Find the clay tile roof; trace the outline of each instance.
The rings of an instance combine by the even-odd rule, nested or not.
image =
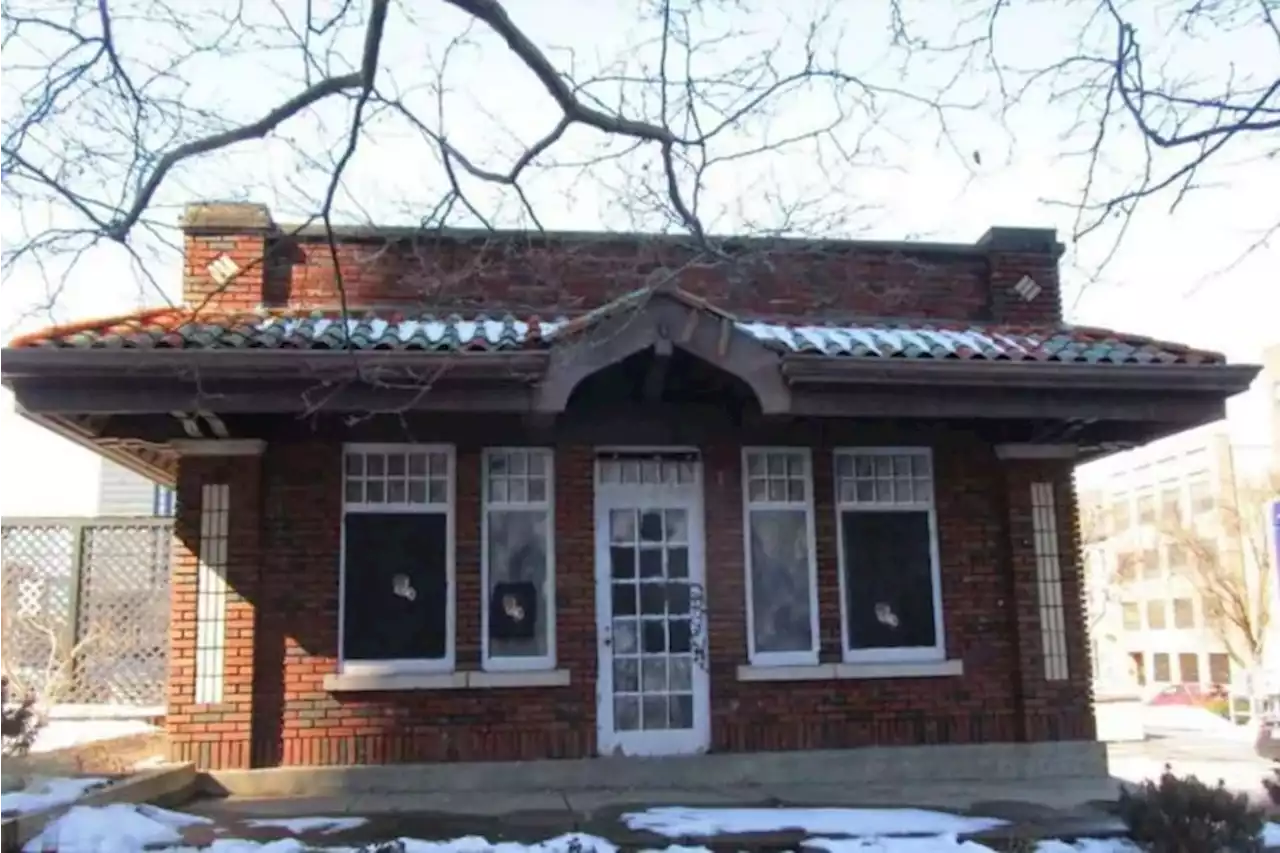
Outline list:
[[[543,347],[543,336],[554,326],[535,317],[520,320],[510,315],[448,316],[386,312],[349,312],[345,323],[339,311],[288,312],[268,311],[238,313],[200,312],[197,316],[188,310],[170,308],[142,311],[133,314],[57,326],[19,337],[10,343],[11,348],[155,349],[216,350],[223,349],[388,350],[425,351],[491,351]]]
[[[387,312],[352,312],[345,322],[337,311],[216,313],[167,308],[52,327],[14,339],[10,348],[148,349],[406,350],[411,351],[502,351],[546,348],[560,338],[586,328],[630,306],[639,306],[646,297],[658,291],[734,323],[739,330],[781,353],[846,358],[903,358],[982,361],[1031,361],[1110,364],[1224,364],[1224,355],[1151,338],[1091,327],[1061,325],[950,324],[929,322],[817,324],[754,321],[736,318],[683,291],[647,290],[633,292],[573,320],[543,320],[535,316],[522,319],[499,313],[469,317]]]

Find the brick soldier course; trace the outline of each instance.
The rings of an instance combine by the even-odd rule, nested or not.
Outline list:
[[[1246,387],[1257,369],[1176,344],[1063,324],[1057,270],[1061,248],[1049,230],[995,228],[974,245],[740,240],[723,245],[730,259],[700,260],[676,239],[636,235],[427,233],[389,229],[339,229],[340,290],[328,241],[319,230],[275,224],[262,206],[202,203],[186,212],[184,306],[48,329],[15,341],[3,352],[3,379],[29,417],[153,477],[177,484],[167,728],[175,757],[208,768],[573,758],[609,753],[745,752],[945,744],[1090,742],[1094,735],[1072,476],[1075,463],[1220,417],[1225,397]],[[671,447],[685,454],[650,466],[698,466],[693,511],[688,560],[701,552],[701,584],[669,586],[666,595],[701,596],[688,612],[693,664],[675,658],[675,622],[668,615],[662,673],[695,672],[689,720],[672,673],[669,692],[608,695],[629,677],[612,667],[624,641],[609,625],[609,547],[596,537],[607,518],[604,445],[622,472]],[[387,554],[352,552],[350,453],[356,447],[448,449],[448,518],[452,608],[443,655],[359,669],[344,662],[342,643],[366,643],[365,631],[397,631],[394,613],[424,613],[428,600],[388,591],[384,611],[357,614],[358,585],[404,549],[388,538]],[[801,636],[812,596],[748,590],[750,505],[743,483],[756,451],[762,464],[803,459],[805,498],[788,506],[806,513],[817,613],[813,642],[783,655],[753,649],[748,607]],[[549,448],[550,583],[485,592],[486,450]],[[926,459],[928,541],[907,552],[838,509],[837,459],[853,451],[848,464]],[[486,656],[485,609],[539,590],[539,667]],[[936,561],[938,611],[885,579],[927,553]],[[651,708],[670,708],[664,729],[630,728],[626,708]],[[211,485],[227,488],[224,547],[205,501]],[[913,631],[929,617],[936,637],[922,642],[847,640]],[[437,577],[407,562],[402,578],[416,590]],[[862,623],[867,589],[894,601]],[[225,581],[225,597],[214,602],[205,559]],[[878,492],[862,509],[897,515]],[[779,567],[787,548],[757,558]]]

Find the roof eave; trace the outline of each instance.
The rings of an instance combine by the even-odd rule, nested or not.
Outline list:
[[[1152,363],[1080,363],[1045,361],[979,361],[943,359],[901,359],[788,355],[782,358],[781,369],[791,384],[933,384],[1043,388],[1047,385],[1078,390],[1165,390],[1183,392],[1211,392],[1229,396],[1246,391],[1262,368],[1256,365]]]
[[[524,382],[544,373],[548,357],[547,351],[529,350],[455,351],[391,350],[344,351],[283,349],[239,350],[62,348],[34,347],[5,349],[0,354],[0,376],[8,386],[13,379],[36,378],[158,376],[200,376],[226,378],[284,378],[288,377],[335,378],[373,374],[386,377],[398,374],[415,375],[436,372],[459,378],[486,378]]]

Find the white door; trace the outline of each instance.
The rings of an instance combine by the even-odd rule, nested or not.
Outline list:
[[[599,658],[598,699],[598,744],[601,755],[665,755],[704,752],[710,737],[704,589],[704,546],[700,463],[693,452],[659,454],[602,453],[596,464],[596,572]]]

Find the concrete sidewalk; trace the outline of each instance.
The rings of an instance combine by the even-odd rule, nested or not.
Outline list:
[[[477,834],[492,840],[535,842],[573,831],[596,835],[624,847],[665,846],[681,841],[628,829],[621,819],[623,813],[659,806],[716,807],[818,807],[921,808],[1009,820],[1012,825],[983,835],[994,840],[1011,837],[1056,838],[1115,835],[1121,827],[1105,810],[1105,803],[1115,799],[1119,785],[1111,780],[1087,779],[1059,779],[1041,786],[1022,783],[891,786],[840,786],[804,784],[715,788],[671,786],[663,789],[587,790],[551,790],[539,793],[360,793],[342,796],[259,799],[240,798],[206,799],[188,804],[183,810],[213,818],[215,825],[189,828],[188,843],[206,844],[218,837],[266,840],[291,836],[313,845],[349,845],[407,837],[438,841]],[[245,821],[317,816],[366,818],[360,827],[345,831],[292,833],[278,827],[249,827]],[[716,836],[713,844],[795,845],[813,833],[788,831],[741,837]],[[688,838],[688,842],[708,843],[713,840]]]

